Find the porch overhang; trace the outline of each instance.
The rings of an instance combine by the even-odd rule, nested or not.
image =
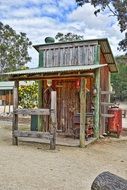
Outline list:
[[[43,68],[45,67],[31,69],[25,70],[20,70],[12,72],[2,74],[8,76],[8,79],[13,81],[18,80],[35,80],[53,78],[59,78],[72,76],[79,77],[84,75],[85,76],[90,75],[88,74],[92,75],[93,71],[99,68],[101,68],[107,66],[107,64],[102,64],[104,65],[98,64],[94,64],[96,65],[89,65],[73,66],[57,67]]]

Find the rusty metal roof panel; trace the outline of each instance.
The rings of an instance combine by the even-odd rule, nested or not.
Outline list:
[[[6,75],[20,75],[35,74],[42,74],[55,73],[59,73],[57,72],[62,73],[68,72],[79,71],[83,71],[92,70],[106,66],[108,65],[106,64],[102,65],[98,64],[99,65],[89,65],[73,66],[60,67],[56,67],[44,68],[45,67],[31,69],[27,70],[13,71],[15,72],[3,73]]]

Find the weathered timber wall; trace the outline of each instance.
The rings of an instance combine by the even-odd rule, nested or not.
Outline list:
[[[106,67],[101,68],[101,78],[100,83],[101,83],[100,85],[101,91],[109,91],[109,70],[108,66]],[[105,123],[107,119],[106,119],[102,117],[100,122],[101,122],[100,134],[106,133],[105,132]],[[108,102],[109,98],[108,95],[104,95],[106,94],[102,95],[101,96],[101,102]],[[100,60],[101,64],[107,64],[107,63],[103,54],[102,53],[101,51],[101,56]],[[102,104],[101,109],[102,110],[100,110],[102,114],[107,112],[108,107],[104,107]]]
[[[107,65],[106,67],[102,67],[101,70],[101,82],[100,80],[101,84],[101,90],[104,91],[108,91],[109,89],[109,69]],[[100,63],[103,64],[107,64],[106,60],[103,54],[102,53],[101,51]]]
[[[75,65],[91,65],[95,63],[97,51],[98,46],[96,45],[88,45],[78,44],[80,45],[75,45],[67,47],[62,46],[58,47],[53,46],[43,50],[44,52],[43,56],[44,62],[44,67],[64,66]]]
[[[57,129],[68,135],[71,135],[73,131],[72,130],[73,126],[74,128],[75,126],[73,123],[73,119],[74,115],[80,112],[80,94],[79,89],[76,88],[76,81],[81,79],[79,78],[77,79],[61,80],[57,81],[53,81],[52,85],[53,91],[54,89],[57,93],[57,122],[58,124]],[[93,81],[92,80],[94,79],[87,78],[86,81],[87,94],[86,101],[86,111],[89,112],[91,111],[91,94]],[[47,92],[44,94],[44,106],[45,108],[49,108],[50,102],[50,93],[48,90],[46,91],[47,88],[46,81],[44,85],[45,90],[43,91]],[[49,126],[49,121],[47,116],[44,116],[44,123],[45,128],[44,131],[49,131],[48,124]]]

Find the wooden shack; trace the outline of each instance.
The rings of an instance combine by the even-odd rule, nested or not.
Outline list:
[[[86,141],[89,141],[90,138],[96,138],[96,139],[106,131],[106,118],[111,117],[107,112],[108,105],[111,105],[110,100],[110,73],[117,72],[117,68],[109,43],[107,39],[96,39],[92,40],[88,40],[71,42],[49,43],[33,46],[38,51],[39,55],[39,67],[34,69],[24,70],[7,73],[10,80],[15,81],[16,86],[18,86],[18,81],[25,80],[39,80],[39,104],[38,108],[51,108],[51,91],[56,91],[57,97],[57,122],[56,133],[62,136],[74,138],[78,138],[80,139],[79,143],[81,147],[84,147]],[[44,116],[39,116],[38,131],[50,131],[49,124],[49,118]]]
[[[14,82],[8,81],[0,81],[0,106],[4,106],[3,112],[9,112],[9,114],[11,110],[10,107],[13,103],[13,92]],[[8,107],[10,108],[6,110],[6,105],[10,106]]]

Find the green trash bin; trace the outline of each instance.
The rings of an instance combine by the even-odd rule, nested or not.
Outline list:
[[[31,115],[31,131],[38,131],[38,115]]]

